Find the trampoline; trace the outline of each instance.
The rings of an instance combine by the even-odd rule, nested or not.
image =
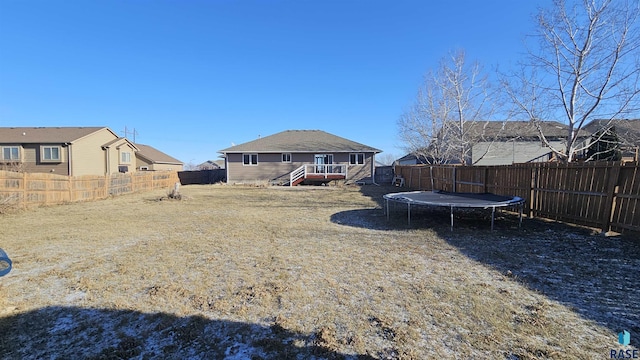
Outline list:
[[[453,230],[454,218],[453,216],[454,208],[472,208],[491,209],[491,230],[494,229],[495,208],[506,207],[518,207],[519,217],[519,228],[522,223],[522,216],[524,199],[514,196],[505,196],[488,193],[457,193],[441,191],[415,191],[411,192],[391,193],[384,195],[387,220],[389,220],[389,202],[403,203],[407,204],[408,220],[408,224],[411,225],[411,206],[425,206],[446,207],[450,207],[451,230]]]

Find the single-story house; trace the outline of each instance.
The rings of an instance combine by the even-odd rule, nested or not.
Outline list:
[[[140,144],[136,143],[135,145],[139,150],[136,154],[136,166],[138,170],[149,171],[183,171],[183,163],[180,161],[148,145]]]
[[[333,180],[344,180],[348,182],[357,182],[370,183],[374,181],[375,154],[380,153],[381,150],[319,130],[288,130],[224,149],[219,151],[224,156],[227,182],[236,183],[268,181],[275,183],[295,185],[299,183],[323,183]]]
[[[475,123],[472,129],[474,141],[472,147],[471,162],[475,165],[507,165],[515,163],[538,162],[546,162],[554,160],[554,155],[550,148],[542,142],[537,127],[529,121],[490,121]],[[568,126],[555,121],[544,121],[539,124],[548,142],[556,149],[563,151],[566,147],[566,137],[568,133]],[[586,131],[582,130],[580,135],[587,142],[590,134]]]
[[[71,176],[92,175],[107,175],[122,172],[135,172],[137,147],[127,139],[119,136],[107,127],[0,127],[0,168],[15,169],[28,172],[51,173]]]

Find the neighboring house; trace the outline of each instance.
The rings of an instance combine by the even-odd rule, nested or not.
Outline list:
[[[210,170],[223,169],[224,167],[224,160],[218,160],[214,161],[212,160],[208,160],[198,165],[197,168],[199,170]]]
[[[410,153],[396,160],[395,163],[397,165],[410,165],[427,164],[429,163],[424,156],[412,154],[413,153]]]
[[[232,183],[267,181],[284,184],[290,181],[292,172],[295,172],[293,186],[297,183],[321,183],[336,179],[343,179],[349,182],[373,182],[375,156],[380,150],[319,130],[289,130],[224,149],[220,151],[226,159],[227,182]]]
[[[139,150],[135,145],[125,138],[120,137],[107,127],[1,127],[0,132],[0,166],[9,169],[15,168],[28,172],[34,172],[53,173],[72,176],[91,175],[101,175],[135,171],[136,164],[135,152]]]
[[[622,161],[639,161],[640,143],[640,119],[620,119],[618,120],[595,120],[586,125],[584,129],[594,134],[602,131],[613,130],[618,137],[620,144],[620,149],[622,152]]]
[[[482,123],[477,123],[477,128],[470,130],[476,133],[474,144],[472,148],[472,164],[477,165],[505,165],[517,163],[553,161],[555,157],[550,148],[542,142],[537,128],[530,121],[490,121]],[[567,126],[555,121],[544,121],[540,125],[547,140],[555,149],[564,150],[566,146]],[[588,142],[589,133],[582,129],[581,137]]]
[[[409,153],[395,161],[394,164],[399,165],[411,165],[434,164],[439,164],[456,165],[460,164],[458,160],[454,159],[447,161],[443,161],[443,159],[438,160],[432,157],[428,157],[420,154],[418,155],[411,153]]]
[[[139,150],[136,154],[136,165],[138,170],[151,171],[183,171],[183,163],[180,161],[148,145],[138,144],[134,144]]]

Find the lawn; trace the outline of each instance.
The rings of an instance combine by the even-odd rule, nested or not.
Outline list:
[[[13,272],[0,279],[0,358],[61,359],[175,358],[238,359],[326,358],[401,359],[455,358],[480,359],[609,359],[611,349],[637,349],[640,335],[640,241],[633,237],[604,237],[586,229],[527,219],[519,230],[514,214],[500,215],[493,233],[485,213],[459,213],[454,231],[450,231],[448,212],[413,211],[411,228],[406,223],[406,213],[397,210],[388,222],[382,210],[381,195],[396,188],[369,186],[272,188],[215,185],[182,187],[182,200],[167,200],[165,190],[135,194],[99,201],[38,208],[0,215],[0,246],[13,258]],[[617,342],[617,331],[631,331],[632,344],[625,348]]]

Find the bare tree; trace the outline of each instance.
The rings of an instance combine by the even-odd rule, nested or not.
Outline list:
[[[376,161],[386,166],[393,165],[395,161],[397,158],[394,154],[388,153],[384,153],[376,155]]]
[[[471,158],[471,149],[474,142],[478,140],[479,130],[483,127],[476,124],[485,121],[492,116],[494,111],[490,84],[479,63],[466,64],[464,51],[457,51],[442,60],[437,70],[427,74],[413,104],[398,120],[399,136],[408,151],[429,163],[439,164],[450,163],[469,163]]]
[[[637,21],[640,8],[637,0],[554,0],[552,8],[540,10],[537,16],[538,29],[535,38],[540,41],[536,51],[530,50],[518,73],[508,78],[503,78],[503,83],[519,114],[523,114],[537,126],[541,140],[562,160],[569,162],[579,153],[587,149],[589,145],[581,131],[588,122],[595,119],[606,119],[610,121],[638,112],[640,64],[639,58],[640,34]],[[564,147],[555,147],[547,140],[540,124],[542,120],[557,120],[567,125],[567,132]]]

